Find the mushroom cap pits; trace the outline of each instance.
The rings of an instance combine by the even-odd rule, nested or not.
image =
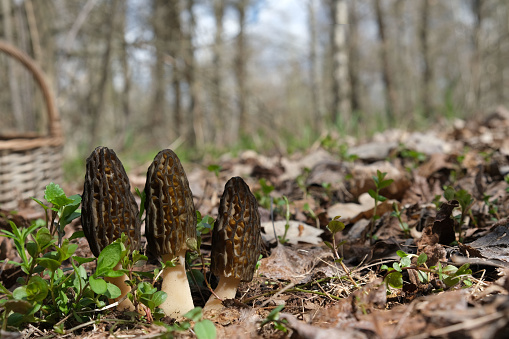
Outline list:
[[[147,178],[145,188],[146,199],[145,203],[146,217],[145,222],[146,226],[147,250],[156,257],[170,254],[175,257],[183,250],[188,249],[187,240],[196,239],[196,225],[197,217],[192,195],[187,177],[180,161],[176,154],[171,149],[166,149],[159,152],[154,159],[147,172]]]
[[[103,248],[120,237],[122,232],[126,234],[130,251],[138,249],[140,245],[140,231],[141,223],[138,217],[138,206],[130,189],[130,183],[124,168],[121,162],[113,150],[100,146],[95,149],[86,161],[86,171],[82,203],[82,210],[81,219],[83,230],[94,256],[98,257]]]
[[[210,271],[218,276],[232,277],[247,282],[252,280],[256,264],[261,250],[260,217],[257,200],[251,192],[248,186],[241,177],[233,177],[226,183],[224,191],[220,201],[218,216],[213,231],[212,238],[211,261]]]

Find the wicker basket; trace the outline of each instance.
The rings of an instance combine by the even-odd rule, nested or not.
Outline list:
[[[51,182],[59,183],[62,179],[63,136],[59,117],[51,90],[46,82],[42,71],[30,57],[10,44],[0,40],[0,51],[17,60],[32,73],[36,82],[41,89],[45,101],[48,118],[48,135],[42,135],[35,133],[0,135],[0,208],[7,210],[17,209],[21,201],[34,197],[41,199],[44,197],[44,187]]]

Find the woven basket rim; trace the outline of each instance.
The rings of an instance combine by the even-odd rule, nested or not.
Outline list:
[[[46,110],[48,117],[48,135],[32,132],[7,135],[0,136],[0,150],[13,150],[20,151],[24,149],[30,149],[45,146],[57,146],[62,145],[64,140],[59,114],[55,104],[54,96],[52,91],[46,80],[45,74],[31,57],[11,44],[5,41],[0,39],[0,51],[18,61],[27,69],[31,72],[35,80],[42,92],[46,105]]]

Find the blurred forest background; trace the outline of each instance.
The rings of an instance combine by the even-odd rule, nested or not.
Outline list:
[[[366,137],[378,130],[393,128],[425,129],[437,123],[488,113],[490,109],[507,102],[509,87],[509,2],[497,0],[295,0],[291,1],[261,0],[0,0],[0,37],[16,45],[34,58],[45,72],[56,96],[66,138],[65,151],[69,170],[74,163],[82,173],[84,160],[95,146],[102,145],[150,161],[157,151],[170,145],[183,157],[192,160],[211,152],[248,148],[286,152],[304,148],[327,135]],[[0,103],[1,119],[0,132],[44,131],[46,127],[44,104],[29,73],[11,59],[0,54]]]

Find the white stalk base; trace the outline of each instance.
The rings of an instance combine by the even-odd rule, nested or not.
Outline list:
[[[222,300],[227,299],[234,299],[236,294],[237,289],[240,283],[240,279],[238,278],[221,276],[218,285],[214,291],[215,293],[220,299],[216,298],[214,294],[211,295],[204,308],[204,310],[219,310],[223,307]]]
[[[162,285],[161,290],[167,293],[167,298],[159,307],[164,311],[167,316],[174,318],[178,318],[194,308],[193,301],[185,269],[185,250],[178,253],[179,263],[176,267],[166,267],[162,273]],[[163,262],[170,261],[173,257],[169,255],[163,255],[162,258]]]

